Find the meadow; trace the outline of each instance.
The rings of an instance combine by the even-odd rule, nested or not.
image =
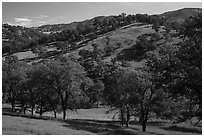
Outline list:
[[[29,114],[25,115],[18,113],[13,113],[9,112],[8,105],[4,105],[3,113],[2,118],[2,134],[5,135],[90,135],[94,134],[111,135],[144,135],[142,134],[151,135],[196,135],[202,134],[202,128],[197,126],[193,126],[191,121],[181,123],[177,124],[173,124],[168,121],[163,121],[159,119],[151,119],[147,124],[147,132],[142,132],[142,128],[140,124],[136,121],[133,118],[128,128],[121,126],[117,116],[115,118],[114,116],[118,111],[112,111],[108,113],[109,108],[102,108],[82,109],[78,109],[75,111],[67,111],[68,115],[66,120],[62,120],[62,114],[60,113],[57,114],[57,119],[53,118],[52,112],[47,112],[41,117],[36,114],[32,116],[27,112]]]

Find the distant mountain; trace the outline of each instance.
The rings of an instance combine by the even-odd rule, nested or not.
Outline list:
[[[33,45],[33,41],[39,42],[38,39],[42,43],[49,39],[51,42],[67,40],[72,41],[79,41],[83,39],[93,39],[100,35],[124,26],[132,24],[132,23],[141,22],[145,24],[151,24],[158,20],[162,22],[164,21],[158,19],[165,19],[165,21],[169,23],[176,22],[181,22],[194,15],[203,11],[199,8],[185,8],[179,10],[166,12],[162,14],[156,15],[139,14],[131,15],[126,15],[124,12],[117,16],[100,16],[89,19],[79,22],[74,22],[67,24],[63,24],[45,25],[37,27],[29,28],[18,26],[13,26],[6,24],[2,24],[2,31],[3,53],[14,51],[14,52],[23,50],[24,49],[30,48],[30,45]],[[75,32],[68,32],[71,30],[78,30]],[[50,33],[54,35],[44,35]]]
[[[79,22],[71,22],[73,23],[65,24],[57,24],[49,25],[45,25],[38,27],[34,27],[35,29],[41,32],[47,33],[52,32],[60,32],[64,30],[74,30],[76,27],[78,23]]]
[[[117,16],[99,16],[91,19],[79,22],[74,22],[67,24],[60,24],[48,25],[44,25],[39,27],[35,27],[35,29],[41,32],[46,33],[51,33],[60,32],[64,30],[74,30],[78,27],[76,26],[85,26],[92,27],[94,23],[94,21],[103,22],[104,22],[104,19],[107,22]],[[165,19],[168,23],[175,22],[182,22],[186,19],[200,12],[202,12],[202,9],[200,8],[185,8],[174,11],[169,11],[162,14],[157,15],[155,15],[160,17],[158,18]]]
[[[47,25],[43,25],[39,27],[33,27],[37,30],[44,33],[49,33],[54,32],[52,33],[59,32],[60,32],[64,30],[74,30],[76,29],[78,25],[85,26],[87,26],[92,27],[94,23],[95,19],[96,20],[99,22],[103,22],[105,20],[109,20],[113,18],[115,16],[99,16],[92,18],[93,19],[86,20],[79,22],[74,22],[67,24],[61,24]]]
[[[182,22],[191,16],[195,16],[193,15],[200,13],[198,12],[202,12],[202,9],[200,8],[182,8],[184,9],[180,9],[175,11],[169,11],[159,15],[161,19],[162,18],[167,20],[165,21],[169,23],[174,22]]]

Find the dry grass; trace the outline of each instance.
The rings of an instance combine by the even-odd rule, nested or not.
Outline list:
[[[156,121],[149,122],[147,126],[147,132],[142,132],[140,124],[136,122],[132,121],[129,126],[129,128],[123,127],[121,127],[119,121],[103,120],[97,120],[93,118],[91,119],[85,119],[86,115],[87,114],[83,114],[85,115],[84,119],[68,119],[64,121],[62,120],[49,120],[37,119],[33,119],[30,117],[25,118],[13,116],[3,115],[2,120],[2,131],[3,135],[13,134],[24,135],[24,134],[29,135],[81,135],[94,134],[117,135],[141,135],[145,134],[152,135],[150,134],[163,135],[191,135],[202,134],[202,128],[200,127],[195,127],[186,123],[182,123],[180,124],[174,125],[168,122]],[[101,114],[95,110],[90,109],[92,115],[96,115]]]
[[[112,111],[109,113],[105,113],[110,109],[108,108],[93,108],[91,109],[78,109],[75,111],[73,111],[67,110],[67,118],[70,119],[87,119],[102,120],[106,120],[110,121],[114,120],[118,120],[117,111],[115,110],[116,111]],[[53,112],[49,112],[42,114],[45,116],[49,116],[54,117],[54,116]],[[58,114],[57,115],[58,118],[62,118],[62,113],[60,113]],[[115,113],[116,115],[114,118]]]
[[[16,117],[4,115],[2,117],[2,134],[5,135],[12,134],[25,135],[66,135],[71,135],[88,134],[92,134],[92,133],[80,130],[76,130],[62,126],[64,124],[56,121],[40,120],[26,118],[20,117]]]
[[[114,58],[123,51],[123,50],[128,48],[135,44],[137,37],[143,34],[149,33],[153,33],[155,31],[151,28],[152,27],[147,25],[139,26],[133,24],[127,27],[115,30],[103,35],[98,38],[88,42],[86,46],[80,48],[73,51],[69,53],[66,53],[65,56],[69,56],[71,54],[75,59],[80,58],[79,54],[78,54],[81,49],[93,50],[91,45],[94,43],[98,44],[101,48],[104,48],[106,44],[107,40],[106,37],[109,37],[110,39],[109,46],[117,47],[118,42],[119,43],[121,44],[119,49],[118,49],[109,57],[106,58],[110,58]],[[23,60],[29,63],[33,62],[37,62],[43,59],[39,58],[35,55],[37,54],[32,53],[32,51],[23,51],[25,52],[20,52],[13,54],[17,56],[19,60]],[[52,52],[54,49],[55,48],[51,47],[46,50]],[[49,54],[48,57],[50,56]],[[109,60],[111,59],[107,59]]]
[[[19,60],[25,59],[34,58],[36,57],[36,53],[35,55],[32,51],[23,51],[25,52],[20,52],[13,54],[18,57]]]
[[[3,135],[13,134],[24,135],[24,134],[28,135],[32,134],[37,135],[78,135],[97,134],[114,135],[118,134],[122,135],[129,134],[136,135],[136,134],[140,135],[147,134],[154,134],[161,135],[159,134],[170,135],[187,135],[202,134],[202,127],[196,127],[187,122],[178,124],[172,124],[166,121],[158,120],[153,119],[148,122],[147,127],[147,132],[142,132],[142,128],[140,124],[132,119],[130,123],[129,128],[121,127],[120,123],[117,116],[113,119],[114,114],[116,114],[116,110],[112,111],[108,114],[106,113],[109,108],[94,108],[90,109],[79,109],[75,112],[67,111],[67,116],[66,121],[62,120],[62,113],[58,114],[57,117],[59,119],[54,119],[52,112],[45,113],[42,118],[37,115],[33,116],[29,116],[29,114],[26,116],[10,113],[3,113],[2,119],[2,131]],[[3,105],[3,107],[9,108],[11,105]],[[3,108],[3,112],[6,110]]]

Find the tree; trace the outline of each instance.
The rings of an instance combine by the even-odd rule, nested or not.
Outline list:
[[[155,20],[152,26],[152,30],[153,28],[157,33],[159,31],[159,27],[160,27],[158,22],[159,21]]]
[[[22,78],[19,82],[19,89],[17,94],[17,98],[16,101],[20,104],[24,114],[25,114],[28,107],[29,94],[28,81],[28,73],[30,70],[30,66],[25,63],[21,63],[20,66],[20,70],[19,74],[20,73]]]
[[[47,94],[47,97],[46,98],[49,103],[48,106],[48,110],[52,110],[54,114],[55,119],[57,116],[58,111],[59,113],[58,107],[60,104],[60,97],[59,96],[54,90],[50,89]]]
[[[139,116],[141,125],[142,125],[142,131],[145,132],[146,130],[146,125],[148,120],[151,116],[152,112],[153,113],[157,114],[158,112],[160,113],[163,111],[165,111],[166,105],[164,102],[165,102],[167,97],[165,93],[161,90],[156,90],[152,82],[152,78],[151,74],[146,71],[142,69],[135,72],[131,72],[128,78],[128,83],[132,83],[127,87],[130,87],[130,90],[136,91],[131,94],[131,96],[130,101],[135,111],[135,116]],[[161,111],[158,111],[158,108],[164,108],[159,110]]]
[[[147,62],[147,65],[152,73],[155,80],[156,87],[161,89],[167,92],[176,100],[178,99],[178,96],[181,96],[187,105],[184,109],[180,109],[180,116],[177,118],[179,122],[184,121],[190,118],[195,117],[201,118],[202,110],[201,112],[202,100],[202,76],[201,78],[202,70],[202,40],[202,18],[200,14],[187,20],[183,23],[183,27],[179,29],[180,34],[182,41],[177,44],[173,44],[167,43],[160,46],[153,52],[149,53],[149,58]]]
[[[47,111],[52,111],[54,112],[54,116],[56,119],[57,107],[59,104],[59,97],[57,93],[54,90],[52,86],[52,82],[53,82],[50,78],[49,73],[49,69],[47,66],[46,62],[41,62],[43,63],[39,63],[31,65],[29,70],[28,73],[28,77],[26,82],[27,88],[26,87],[27,94],[26,94],[28,99],[27,102],[31,109],[31,113],[33,116],[34,112],[34,109],[37,108],[37,110],[36,112],[40,114],[42,116],[43,113]]]
[[[36,104],[39,111],[40,117],[45,112],[48,107],[47,106],[48,102],[47,99],[48,91],[49,93],[51,88],[50,86],[52,85],[51,80],[49,80],[48,76],[48,72],[49,72],[48,68],[45,64],[41,63],[34,66],[32,67],[34,68],[30,75],[31,79],[30,79],[29,83],[32,88],[30,92],[28,92],[32,95],[38,94],[35,97],[37,98],[33,98],[30,96],[32,101],[31,103],[31,107],[32,106],[35,104],[33,104],[32,103],[35,103]],[[54,109],[53,111],[55,111]],[[33,93],[34,92],[36,93]]]
[[[111,56],[111,54],[113,54],[116,49],[113,45],[108,45],[104,47],[105,56]]]
[[[4,96],[4,97],[8,98],[8,102],[11,103],[12,109],[12,113],[15,109],[15,106],[17,98],[18,93],[20,88],[21,83],[24,79],[24,75],[22,70],[21,72],[21,66],[20,68],[21,63],[18,60],[16,56],[10,56],[6,57],[5,61],[3,61],[2,70],[2,88]]]
[[[104,85],[102,81],[100,80],[95,80],[95,81],[91,87],[90,86],[87,92],[86,91],[88,98],[89,96],[90,103],[94,106],[95,104],[97,108],[99,106],[99,102],[103,101],[101,100],[102,98],[102,92],[104,88]]]
[[[182,29],[180,32],[184,39],[182,43],[178,44],[181,46],[179,51],[177,55],[179,60],[180,60],[180,66],[181,66],[180,70],[177,70],[181,73],[186,75],[182,78],[183,88],[185,94],[191,101],[195,107],[198,106],[198,107],[192,114],[200,119],[201,119],[202,111],[202,14],[195,15],[197,16],[192,17],[183,24],[184,28],[182,32]]]
[[[122,69],[117,70],[111,75],[106,79],[104,94],[104,96],[109,105],[120,110],[121,116],[121,122],[122,126],[124,124],[124,120],[126,121],[126,125],[128,128],[128,124],[131,116],[139,117],[140,118],[140,122],[142,126],[142,129],[145,133],[146,129],[146,124],[148,120],[152,113],[158,114],[162,115],[161,114],[162,111],[166,111],[166,105],[169,105],[164,103],[167,99],[166,93],[161,90],[158,90],[154,87],[151,74],[147,72],[145,68],[132,71],[134,70],[120,70]],[[159,111],[158,110],[157,112],[158,108],[164,108]]]
[[[111,75],[106,78],[105,87],[105,89],[103,93],[104,99],[106,100],[107,104],[114,108],[119,110],[121,118],[121,124],[123,127],[125,118],[124,114],[125,112],[124,113],[125,103],[126,105],[128,100],[129,94],[129,93],[123,90],[123,87],[121,90],[120,84],[121,86],[124,75],[124,71],[120,70],[117,70]]]
[[[67,118],[66,117],[66,110],[69,109],[73,110],[75,108],[75,104],[74,101],[75,95],[80,93],[80,86],[83,80],[85,74],[81,66],[75,62],[67,58],[63,57],[59,57],[57,60],[51,61],[48,62],[47,65],[49,69],[49,76],[52,82],[52,87],[56,92],[59,96],[60,100],[60,102],[63,112],[63,119]]]
[[[31,48],[32,52],[36,54],[38,56],[42,56],[42,58],[45,54],[45,50],[43,46],[45,45],[39,45],[35,47],[33,47]]]
[[[120,69],[116,69],[118,70],[114,70],[114,72],[106,78],[105,83],[105,89],[103,93],[105,99],[109,105],[119,110],[120,114],[121,124],[123,126],[125,122],[127,128],[132,114],[133,116],[133,108],[131,103],[133,92],[135,92],[134,88],[137,86],[134,80],[129,78],[130,74],[127,70]]]
[[[106,72],[106,67],[105,63],[102,61],[104,58],[104,51],[96,44],[91,45],[94,47],[93,51],[84,50],[80,51],[79,55],[80,54],[81,56],[80,61],[81,67],[82,65],[87,73],[87,76],[95,80],[98,79],[103,79]]]
[[[138,37],[135,45],[134,45],[137,50],[141,51],[141,53],[148,52],[146,51],[151,51],[156,49],[156,42],[155,41],[157,40],[156,36],[157,38],[156,34],[151,37],[152,39],[149,40],[147,35],[145,34],[143,35],[142,35]]]

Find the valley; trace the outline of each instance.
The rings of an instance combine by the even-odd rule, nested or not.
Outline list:
[[[128,14],[122,13],[118,15],[104,16],[99,16],[79,22],[74,22],[67,24],[60,24],[44,25],[37,27],[31,27],[15,26],[7,24],[2,24],[2,134],[5,135],[198,135],[202,134],[202,17],[202,9],[198,8],[184,8],[173,11],[169,11],[159,14],[152,15],[144,14]]]

